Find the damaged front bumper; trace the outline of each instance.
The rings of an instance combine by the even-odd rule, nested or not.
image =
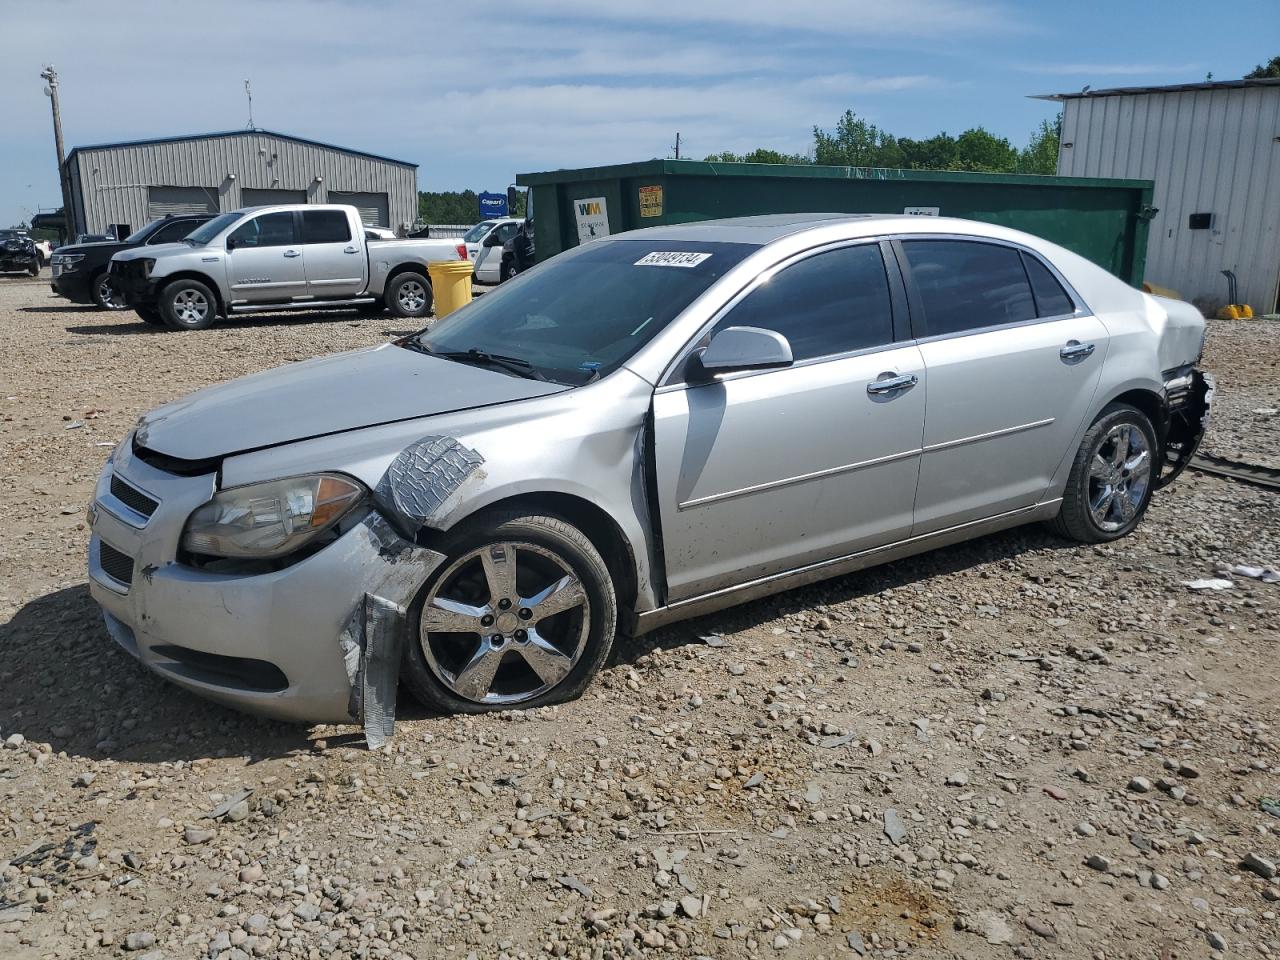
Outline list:
[[[283,569],[250,575],[215,574],[178,562],[179,541],[188,515],[214,493],[214,475],[183,477],[161,471],[131,456],[127,443],[101,475],[90,514],[89,574],[91,594],[103,609],[109,632],[117,643],[154,672],[188,690],[240,710],[290,721],[344,723],[364,721],[373,746],[390,735],[394,714],[394,697],[407,610],[422,583],[445,559],[440,554],[406,541],[375,510],[323,549]]]
[[[1162,488],[1173,482],[1188,465],[1198,450],[1209,425],[1215,385],[1214,376],[1191,365],[1167,372],[1164,379],[1164,388],[1167,418],[1162,431],[1164,458],[1161,470],[1154,483],[1155,490]]]

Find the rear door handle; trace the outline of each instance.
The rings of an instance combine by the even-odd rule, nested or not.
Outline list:
[[[302,255],[299,251],[293,250],[286,250],[283,255],[286,258],[295,258]]]
[[[1095,344],[1090,343],[1084,344],[1074,340],[1070,340],[1060,351],[1060,357],[1065,361],[1082,360],[1092,355],[1095,350]]]
[[[867,384],[867,394],[885,394],[910,388],[918,384],[918,378],[913,375],[896,375]]]

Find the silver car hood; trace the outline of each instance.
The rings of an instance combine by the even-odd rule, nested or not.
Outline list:
[[[366,427],[549,395],[569,389],[562,384],[542,382],[441,359],[388,344],[375,348],[336,354],[269,370],[201,390],[151,411],[140,420],[135,443],[160,454],[184,460],[203,460]]]

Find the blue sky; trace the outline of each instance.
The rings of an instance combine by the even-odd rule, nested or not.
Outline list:
[[[1234,78],[1280,51],[1280,17],[1275,0],[1050,3],[1000,0],[805,0],[801,3],[757,0],[525,0],[519,4],[236,0],[199,4],[178,0],[47,0],[32,4],[6,0],[0,47],[0,225],[59,204],[49,108],[38,74],[47,61],[60,70],[66,146],[239,128],[247,121],[242,79],[252,78],[257,126],[418,162],[420,189],[503,189],[519,172],[666,157],[679,130],[687,157],[766,146],[794,153],[809,149],[813,124],[831,126],[846,107],[896,134],[917,137],[982,125],[1019,145],[1056,106],[1027,98],[1029,94],[1107,87]]]

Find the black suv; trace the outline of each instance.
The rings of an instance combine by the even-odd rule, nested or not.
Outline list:
[[[173,215],[150,223],[123,240],[69,245],[56,249],[51,257],[52,273],[51,287],[55,293],[76,303],[95,304],[101,309],[116,310],[128,307],[111,285],[107,273],[109,262],[115,253],[142,245],[152,246],[180,241],[200,225],[214,218],[211,214]]]

